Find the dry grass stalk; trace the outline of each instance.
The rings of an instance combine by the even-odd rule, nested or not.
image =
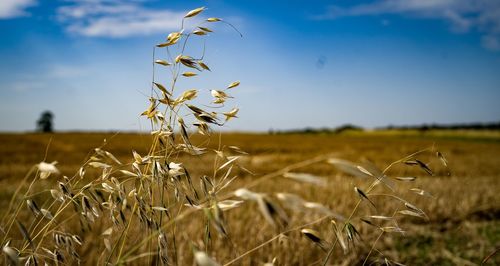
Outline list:
[[[211,69],[202,54],[197,57],[190,56],[187,44],[194,38],[205,38],[215,32],[205,24],[222,23],[234,27],[219,18],[204,19],[193,29],[184,29],[184,20],[195,18],[207,9],[202,7],[187,12],[178,31],[170,33],[155,49],[164,49],[168,58],[160,59],[153,55],[153,64],[171,73],[171,83],[167,86],[152,78],[151,95],[146,109],[141,115],[150,122],[152,143],[148,152],[131,151],[130,162],[121,161],[105,148],[105,144],[95,149],[73,176],[62,176],[55,163],[42,162],[33,167],[36,172],[30,185],[20,194],[21,188],[14,193],[7,217],[2,218],[3,237],[1,246],[7,262],[16,265],[22,263],[29,265],[46,264],[67,265],[83,263],[108,264],[125,264],[129,263],[175,265],[185,263],[181,247],[197,245],[190,259],[200,266],[221,265],[216,262],[218,251],[213,245],[218,241],[231,249],[237,249],[231,234],[232,223],[241,226],[240,221],[231,220],[228,210],[243,208],[245,201],[253,202],[275,235],[254,248],[244,251],[236,250],[227,265],[237,262],[276,240],[291,239],[294,232],[299,232],[327,253],[323,264],[327,264],[338,243],[343,254],[356,253],[355,245],[361,243],[365,246],[357,217],[384,233],[404,233],[403,229],[398,226],[396,214],[428,219],[424,211],[396,195],[397,184],[392,184],[387,171],[397,164],[417,165],[430,175],[435,174],[428,166],[417,158],[418,152],[395,162],[382,171],[369,162],[358,164],[324,155],[279,170],[248,182],[245,187],[235,189],[231,184],[238,176],[235,171],[249,172],[238,161],[248,153],[235,146],[219,146],[214,151],[206,145],[215,129],[238,117],[239,108],[226,108],[240,82],[233,81],[223,89],[210,89],[211,103],[200,104],[198,96],[206,90],[189,89],[179,92],[178,83],[183,78],[198,78]],[[362,182],[369,182],[363,191],[356,184],[352,187],[359,198],[352,212],[345,216],[329,209],[330,202],[310,202],[292,193],[265,193],[250,191],[256,186],[281,176],[308,186],[313,185],[322,189],[331,185],[329,178],[293,170],[325,161],[347,174],[361,178]],[[396,209],[392,215],[380,213],[361,214],[361,202],[367,201],[375,208],[378,196],[384,196],[398,202],[404,209]],[[211,156],[214,168],[202,175],[192,176],[188,163],[198,160],[203,156]],[[305,228],[332,218],[332,226],[325,229],[333,239],[326,239],[313,229]],[[294,213],[314,213],[323,217],[309,223],[302,219],[291,221]],[[182,221],[190,217],[204,232],[204,236],[189,236],[190,222]],[[38,192],[32,186],[41,179],[54,182],[54,188]],[[96,258],[84,258],[79,254],[90,246],[103,251]],[[413,187],[410,191],[419,195],[432,197],[430,193]],[[31,213],[30,219],[20,221],[22,207]],[[194,130],[208,138],[205,142],[197,141]],[[415,177],[394,177],[396,181],[414,181]],[[383,190],[388,189],[390,194],[375,194],[374,189]],[[436,154],[446,167],[448,162],[441,153]],[[89,243],[92,238],[99,239],[99,242]],[[20,232],[12,229],[15,222]],[[370,249],[370,255],[379,237]],[[293,221],[299,225],[291,227]],[[213,238],[215,231],[219,239]]]

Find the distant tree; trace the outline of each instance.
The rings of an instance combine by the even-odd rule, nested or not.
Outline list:
[[[44,111],[37,122],[37,130],[40,132],[48,133],[53,132],[53,121],[54,115],[49,111]]]
[[[333,130],[333,131],[335,134],[339,134],[348,131],[363,131],[363,129],[362,127],[351,124],[345,124],[343,125],[338,127]]]

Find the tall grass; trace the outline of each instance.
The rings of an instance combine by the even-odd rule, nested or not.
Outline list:
[[[446,160],[442,154],[430,148],[409,155],[380,169],[368,161],[356,163],[340,159],[328,154],[309,159],[259,177],[253,177],[241,186],[235,187],[232,182],[242,175],[254,175],[238,161],[247,153],[238,147],[223,145],[218,128],[237,118],[238,108],[232,107],[233,95],[241,82],[231,80],[221,89],[210,90],[212,101],[208,103],[199,102],[197,96],[208,90],[192,89],[183,90],[179,84],[182,80],[195,79],[211,70],[204,60],[204,42],[201,54],[197,56],[188,55],[189,45],[213,34],[212,25],[222,24],[237,29],[220,18],[206,18],[193,27],[185,27],[185,22],[197,19],[206,8],[198,8],[186,13],[179,31],[170,33],[165,41],[155,46],[153,54],[153,77],[148,107],[141,115],[150,122],[152,143],[146,155],[133,151],[129,163],[122,162],[106,149],[106,143],[94,150],[73,176],[62,176],[55,162],[42,162],[32,167],[13,196],[1,224],[2,247],[6,264],[97,264],[184,265],[194,262],[199,265],[240,264],[258,251],[272,245],[281,245],[282,254],[270,254],[259,261],[267,265],[280,264],[330,264],[333,255],[348,257],[364,253],[361,263],[393,263],[377,247],[377,243],[387,234],[405,234],[405,228],[400,227],[400,220],[406,218],[427,220],[424,210],[403,197],[409,193],[432,198],[429,193],[417,187],[400,186],[399,183],[414,183],[416,176],[389,176],[389,171],[396,165],[421,168],[423,173],[433,176],[433,172],[420,157],[431,152],[446,166]],[[289,191],[259,191],[266,183],[279,182],[278,177],[297,183],[305,189],[319,189],[333,185],[326,178],[309,173],[305,169],[319,163],[328,163],[344,173],[360,178],[358,184],[350,184],[353,197],[341,200],[354,202],[350,212],[340,213],[334,210],[328,202],[311,202]],[[292,258],[299,258],[287,243],[298,238],[310,240],[311,246],[303,246],[323,253],[320,261],[280,261],[285,253]],[[252,222],[262,235],[271,235],[255,247],[241,250],[239,237],[262,238],[258,235],[247,235],[243,230],[245,221]],[[206,156],[210,157],[210,171],[194,176],[187,165],[193,162],[206,163]],[[170,82],[162,84],[155,79],[156,67],[170,75]],[[39,186],[40,180],[53,180],[54,185],[50,190]],[[208,148],[212,134],[218,136],[218,143],[215,149]],[[363,236],[376,233],[373,242]],[[230,214],[239,210],[238,216]]]

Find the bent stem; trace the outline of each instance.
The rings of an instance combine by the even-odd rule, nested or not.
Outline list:
[[[261,248],[267,245],[272,242],[278,238],[282,235],[297,231],[305,227],[316,224],[324,220],[330,216],[324,216],[312,222],[298,226],[280,233],[276,235],[270,239],[253,248],[239,256],[228,262],[224,264],[224,266],[228,266],[238,261]]]
[[[391,168],[396,165],[412,158],[419,154],[423,153],[432,149],[432,146],[431,148],[427,148],[413,153],[403,158],[393,162],[386,167],[382,172],[380,177],[376,177],[374,181],[370,184],[369,188],[366,190],[366,194],[368,194],[374,189],[376,185],[378,185],[380,181]],[[348,218],[344,223],[342,227],[343,229],[350,222],[358,209],[363,199],[359,199],[357,203]],[[335,247],[336,241],[329,250],[323,262],[323,266],[326,266],[332,254]],[[403,201],[402,199],[395,196],[394,197]],[[373,249],[373,245],[370,251],[370,254]],[[377,240],[382,236],[382,233]],[[366,261],[367,257],[365,260]]]

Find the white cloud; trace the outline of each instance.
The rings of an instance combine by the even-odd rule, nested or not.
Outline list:
[[[29,14],[24,10],[27,8],[36,4],[36,1],[32,0],[0,0],[0,19],[7,19],[21,16],[25,16]]]
[[[75,2],[70,5],[61,6],[58,10],[58,18],[60,22],[64,24],[69,32],[80,35],[91,37],[124,37],[142,35],[146,35],[156,33],[163,33],[169,30],[179,29],[181,21],[185,14],[184,12],[175,12],[170,10],[160,9],[149,9],[142,6],[139,1],[113,0],[87,0]]]
[[[402,15],[422,19],[439,19],[448,22],[452,31],[457,32],[467,32],[471,30],[475,30],[483,34],[482,43],[485,48],[492,50],[498,50],[500,35],[500,1],[496,0],[377,0],[370,3],[357,5],[349,7],[329,6],[326,13],[315,17],[315,19],[323,20],[349,16],[383,15],[390,14]]]

